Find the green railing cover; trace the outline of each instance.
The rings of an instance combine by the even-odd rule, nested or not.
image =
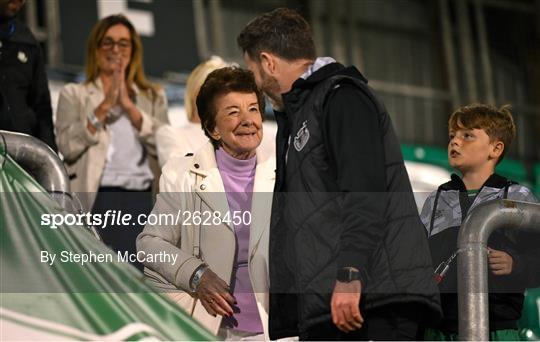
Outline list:
[[[540,341],[540,288],[535,289],[528,289],[525,296],[524,305],[521,319],[518,323],[520,328],[519,332],[522,339],[528,341]]]
[[[535,184],[535,190],[536,194],[540,196],[540,163],[536,163],[534,166]]]
[[[142,274],[129,264],[118,262],[80,264],[55,262],[52,266],[39,261],[41,251],[56,253],[71,251],[75,253],[113,253],[84,228],[64,225],[54,229],[40,225],[42,213],[62,213],[62,210],[36,182],[8,156],[4,155],[3,144],[0,143],[0,260],[0,314],[1,336],[5,338],[20,334],[20,338],[32,339],[36,336],[47,337],[54,339],[65,337],[78,340],[101,340],[105,339],[120,340],[148,339],[175,340],[215,340],[216,338],[162,295],[156,293],[144,283]]]

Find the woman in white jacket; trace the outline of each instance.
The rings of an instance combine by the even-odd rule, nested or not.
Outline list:
[[[210,142],[193,155],[172,158],[165,166],[160,182],[160,193],[152,213],[155,217],[175,219],[146,226],[137,241],[138,251],[153,255],[178,255],[176,262],[146,258],[145,273],[155,286],[164,290],[178,303],[210,330],[226,339],[267,337],[268,305],[268,233],[275,172],[274,156],[264,156],[256,150],[262,140],[262,123],[264,100],[256,85],[252,73],[232,66],[212,72],[203,85],[196,101],[202,126]]]

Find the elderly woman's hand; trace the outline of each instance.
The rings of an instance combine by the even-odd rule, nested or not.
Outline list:
[[[233,312],[232,306],[236,302],[234,297],[230,293],[230,289],[226,282],[219,277],[211,269],[206,269],[201,277],[201,281],[196,291],[197,296],[208,313],[214,316],[217,314],[224,316],[232,316]]]

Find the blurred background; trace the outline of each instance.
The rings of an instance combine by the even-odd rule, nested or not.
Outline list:
[[[500,166],[499,172],[540,191],[540,0],[228,0],[32,0],[27,2],[22,16],[40,41],[46,55],[54,107],[58,91],[66,82],[82,80],[86,39],[93,25],[100,18],[117,12],[127,15],[141,34],[145,51],[145,71],[166,87],[171,107],[170,117],[173,125],[181,125],[184,83],[191,69],[212,54],[242,64],[241,55],[236,45],[235,37],[248,21],[256,15],[282,6],[296,9],[306,17],[312,26],[319,55],[333,57],[345,64],[354,64],[362,71],[387,106],[403,146],[404,157],[409,161],[427,163],[446,169],[447,120],[454,108],[474,101],[499,105],[511,103],[519,131],[507,159]]]

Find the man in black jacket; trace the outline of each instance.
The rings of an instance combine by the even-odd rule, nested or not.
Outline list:
[[[375,339],[396,340],[420,338],[419,323],[440,317],[440,304],[426,239],[417,211],[398,142],[388,114],[367,85],[367,81],[356,68],[344,66],[327,57],[317,59],[309,25],[298,13],[287,9],[278,9],[255,18],[246,26],[237,39],[248,68],[253,71],[256,81],[273,103],[278,124],[277,143],[277,173],[270,231],[269,263],[270,279],[270,338],[275,339],[299,334],[301,339]]]
[[[57,148],[54,135],[52,119],[52,111],[49,91],[44,62],[40,47],[34,36],[25,24],[15,18],[26,1],[22,0],[0,0],[0,129],[28,134],[40,139],[47,144],[56,152]]]

